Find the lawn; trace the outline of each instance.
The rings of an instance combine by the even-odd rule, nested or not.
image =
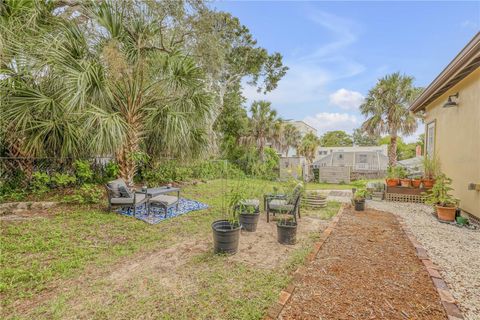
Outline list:
[[[262,256],[278,256],[278,265],[269,265],[253,254],[249,254],[252,244],[246,245],[235,257],[216,256],[211,253],[212,242],[210,225],[215,219],[224,217],[224,191],[239,182],[230,180],[227,187],[224,181],[218,180],[183,187],[183,196],[205,202],[211,207],[207,210],[194,212],[154,225],[150,225],[135,219],[104,211],[100,208],[82,206],[58,208],[50,214],[19,221],[2,221],[1,241],[0,296],[2,303],[2,318],[33,319],[69,318],[74,317],[104,319],[154,318],[169,319],[212,318],[237,319],[257,319],[263,316],[266,308],[274,302],[280,291],[290,280],[289,271],[302,262],[318,234],[317,230],[305,229],[297,245],[290,247],[267,243],[271,250],[259,250]],[[321,220],[319,227],[324,227],[327,223],[322,220],[331,218],[338,209],[339,203],[329,202],[328,207],[317,212],[309,212],[303,219],[305,225],[313,225],[307,219]],[[261,194],[272,191],[274,186],[282,189],[283,184],[258,180],[247,180],[251,193],[260,198]],[[242,235],[240,241],[256,244],[255,236],[262,236],[260,230],[256,235]],[[264,224],[264,228],[274,228],[273,224]]]

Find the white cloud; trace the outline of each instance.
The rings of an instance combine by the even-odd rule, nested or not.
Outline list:
[[[344,88],[342,88],[329,95],[329,99],[330,103],[339,107],[344,110],[355,110],[363,103],[364,97],[360,92],[348,90]]]
[[[254,100],[265,99],[270,101],[275,105],[301,103],[309,102],[318,100],[319,96],[326,94],[323,91],[326,84],[330,81],[330,77],[324,69],[318,66],[312,65],[293,64],[285,63],[290,68],[285,77],[280,81],[278,86],[274,91],[270,92],[266,95],[257,92],[255,88],[244,83],[243,89],[243,93],[249,102]]]
[[[329,13],[321,11],[314,11],[309,14],[310,20],[332,32],[335,36],[335,40],[316,49],[310,57],[312,58],[316,58],[328,56],[333,53],[337,52],[341,49],[346,47],[353,43],[357,40],[357,36],[355,30],[359,28],[351,21]]]
[[[348,132],[352,132],[354,128],[359,127],[359,121],[356,116],[346,113],[334,113],[322,112],[312,116],[308,116],[303,119],[308,124],[317,129],[318,136],[328,131],[335,130],[343,130]]]
[[[250,104],[253,100],[264,99],[269,100],[275,105],[297,105],[301,103],[314,102],[328,98],[326,90],[326,86],[330,83],[337,80],[351,77],[357,75],[366,69],[363,65],[342,54],[345,48],[357,40],[356,31],[359,28],[351,21],[329,13],[318,11],[309,13],[309,19],[322,28],[330,32],[333,36],[333,40],[323,44],[303,56],[298,56],[298,48],[293,61],[286,59],[284,62],[289,68],[285,77],[279,82],[279,86],[273,91],[266,95],[256,92],[256,89],[244,83],[243,88],[243,93]]]

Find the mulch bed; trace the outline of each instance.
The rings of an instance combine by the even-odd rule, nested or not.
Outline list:
[[[323,245],[316,258],[296,276],[295,291],[280,315],[281,319],[441,319],[448,319],[439,296],[424,266],[416,255],[415,249],[402,230],[397,220],[392,214],[369,209],[363,212],[356,212],[350,208],[346,208],[334,231]]]

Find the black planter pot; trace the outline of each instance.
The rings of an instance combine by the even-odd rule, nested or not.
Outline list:
[[[214,243],[214,253],[221,253],[234,254],[237,252],[238,248],[241,225],[237,223],[233,225],[227,220],[219,220],[212,223],[212,227]]]
[[[277,239],[280,244],[292,245],[296,243],[297,222],[293,221],[287,221],[285,222],[278,222],[277,225]]]
[[[365,209],[365,199],[361,199],[363,200],[354,200],[354,204],[356,212],[357,211],[364,211]]]
[[[258,211],[254,213],[241,213],[239,214],[239,218],[240,226],[241,224],[243,230],[250,232],[255,232],[257,227],[257,225],[260,215]]]

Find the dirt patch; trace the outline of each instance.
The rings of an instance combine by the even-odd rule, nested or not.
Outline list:
[[[443,307],[425,268],[415,255],[414,249],[392,214],[373,210],[357,213],[350,208],[345,211],[334,231],[323,246],[315,260],[300,274],[294,294],[281,313],[280,319],[436,319],[447,319]]]
[[[236,255],[230,257],[231,260],[241,262],[251,266],[266,269],[275,269],[286,261],[289,257],[290,252],[299,248],[303,243],[310,236],[312,232],[319,232],[325,228],[328,223],[327,221],[308,217],[303,217],[299,219],[297,233],[297,244],[289,246],[277,243],[277,231],[275,221],[266,222],[266,215],[262,214],[258,223],[256,232],[247,232],[243,231],[240,238],[239,251]]]

